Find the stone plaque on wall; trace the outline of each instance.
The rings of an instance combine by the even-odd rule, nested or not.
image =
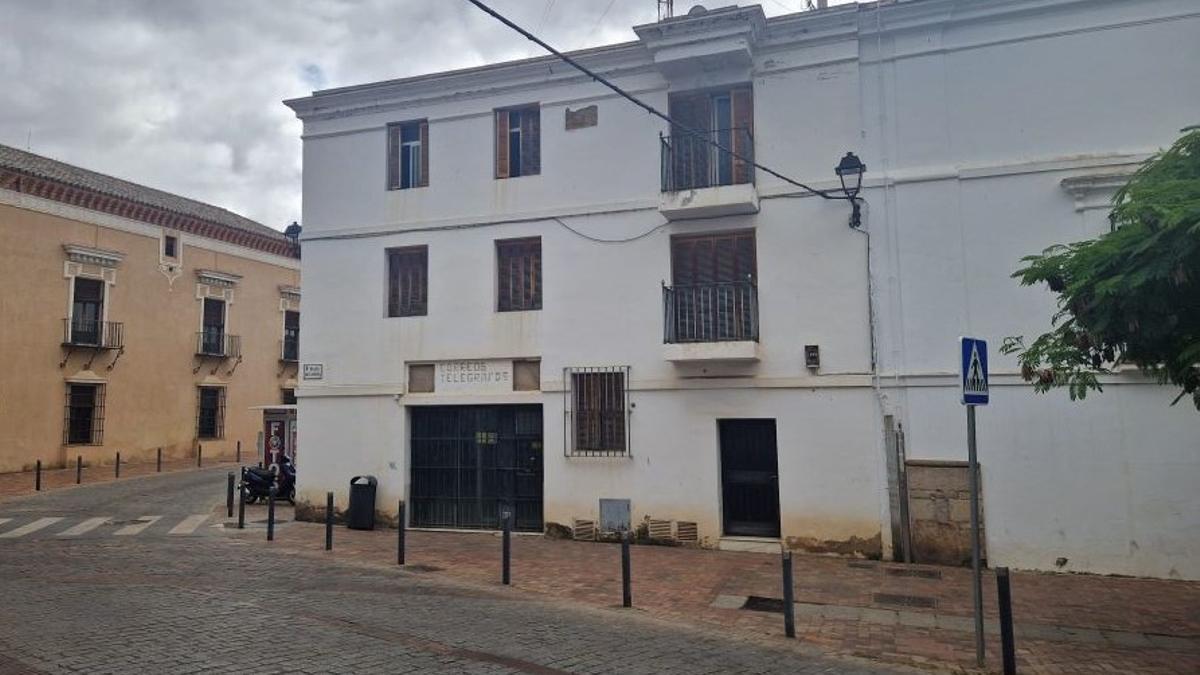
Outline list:
[[[513,391],[513,362],[509,359],[488,359],[484,360],[460,360],[440,362],[436,364],[436,382],[434,390],[440,394],[484,394],[509,393]]]
[[[595,105],[591,105],[576,110],[566,109],[566,116],[565,125],[566,131],[596,126],[598,122],[598,107]]]

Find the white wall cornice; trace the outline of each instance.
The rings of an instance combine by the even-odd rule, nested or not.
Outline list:
[[[116,268],[124,258],[124,254],[120,252],[83,246],[74,244],[64,244],[63,248],[69,261],[82,264],[89,264],[103,267]]]
[[[220,287],[231,287],[235,285],[242,279],[241,275],[205,269],[197,269],[196,275],[200,283]]]

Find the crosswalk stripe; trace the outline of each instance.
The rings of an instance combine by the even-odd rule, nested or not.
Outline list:
[[[81,535],[90,531],[109,521],[110,517],[95,517],[86,520],[58,534],[57,536],[64,537],[68,537]]]
[[[44,517],[5,533],[0,534],[0,538],[14,538],[21,537],[27,534],[32,533],[61,521],[62,517]]]
[[[113,533],[116,536],[132,536],[138,534],[155,523],[163,517],[161,516],[142,516],[137,522],[125,526]]]
[[[191,534],[210,516],[207,514],[196,514],[187,517],[168,532],[168,534],[176,535],[177,534]]]

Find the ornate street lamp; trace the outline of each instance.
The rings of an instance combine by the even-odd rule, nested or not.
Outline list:
[[[290,241],[293,246],[298,248],[298,240],[303,228],[295,220],[293,223],[286,228],[283,235]]]
[[[856,196],[861,189],[862,177],[866,170],[866,166],[853,152],[847,152],[835,168],[835,172],[840,179],[845,199],[852,203],[852,212],[849,223],[851,228],[857,228],[861,226],[860,206]]]

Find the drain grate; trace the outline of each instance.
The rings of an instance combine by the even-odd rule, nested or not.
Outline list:
[[[930,609],[935,608],[936,602],[934,598],[922,596],[882,593],[875,593],[872,601],[876,604]]]
[[[753,611],[779,613],[783,614],[785,607],[785,603],[783,599],[758,596],[747,596],[747,598],[741,609]]]
[[[942,573],[938,570],[910,569],[897,568],[888,568],[886,571],[888,575],[900,577],[910,577],[928,579],[942,579]]]

